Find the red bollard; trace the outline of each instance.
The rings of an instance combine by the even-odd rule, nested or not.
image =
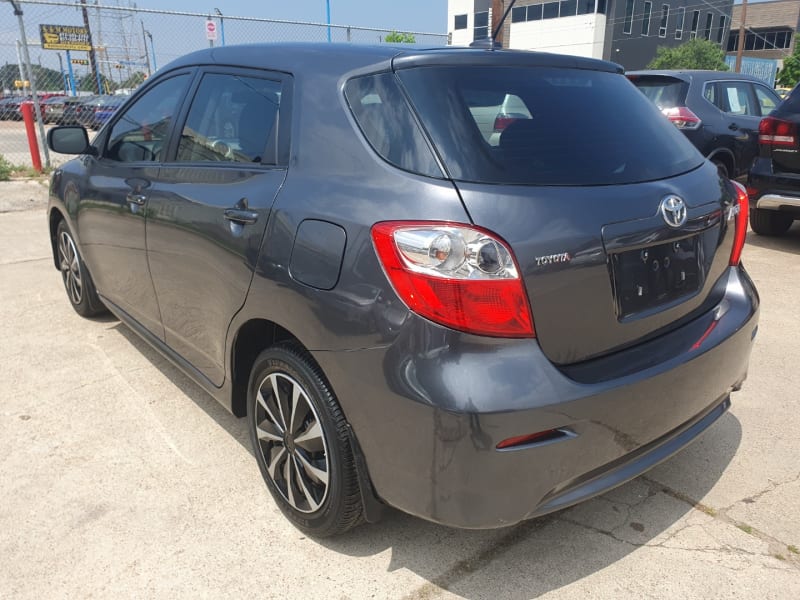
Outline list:
[[[37,172],[42,173],[42,167],[40,153],[36,136],[32,102],[23,102],[20,106],[26,131],[33,167]]]

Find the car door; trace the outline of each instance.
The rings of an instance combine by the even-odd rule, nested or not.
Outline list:
[[[224,349],[228,325],[245,301],[273,201],[285,178],[288,155],[288,112],[291,77],[257,71],[208,68],[204,71],[195,86],[170,150],[170,160],[163,165],[151,195],[146,228],[148,256],[168,346],[217,386],[223,384],[225,373]]]
[[[156,297],[149,271],[145,241],[145,216],[148,209],[148,193],[157,177],[164,144],[168,138],[175,115],[185,97],[191,78],[190,72],[182,72],[157,83],[128,105],[100,143],[99,157],[86,159],[87,173],[86,186],[81,198],[77,219],[85,259],[100,294],[156,336],[163,341],[163,331]]]
[[[717,106],[727,114],[727,127],[732,136],[734,153],[738,172],[746,171],[750,166],[758,152],[758,128],[761,118],[761,114],[750,82],[744,81],[727,80],[717,82]]]

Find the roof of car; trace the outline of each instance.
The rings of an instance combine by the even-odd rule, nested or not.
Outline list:
[[[664,76],[672,77],[689,82],[693,81],[704,82],[714,80],[740,80],[764,83],[762,80],[750,75],[728,71],[702,70],[640,70],[636,71],[630,71],[625,74],[628,76]]]
[[[599,60],[563,55],[513,50],[494,50],[477,48],[449,47],[426,48],[413,45],[364,45],[325,43],[276,43],[229,46],[206,49],[188,54],[172,62],[164,70],[201,64],[211,64],[273,69],[288,72],[302,71],[306,72],[341,73],[371,65],[400,68],[415,66],[450,65],[473,65],[542,66],[589,69],[621,73],[623,69],[617,64]]]

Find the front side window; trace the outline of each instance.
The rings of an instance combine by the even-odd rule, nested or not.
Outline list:
[[[642,36],[648,36],[649,34],[651,16],[652,6],[652,2],[644,2],[644,9],[642,25],[642,31],[641,29]]]
[[[189,80],[189,74],[182,74],[160,82],[146,92],[131,105],[114,124],[111,130],[104,155],[108,159],[121,162],[157,162],[163,160],[163,154],[172,121],[184,97]]]
[[[281,89],[281,82],[231,74],[206,74],[201,81],[182,130],[176,160],[180,162],[226,162],[276,164],[277,142],[277,120],[279,112]]]

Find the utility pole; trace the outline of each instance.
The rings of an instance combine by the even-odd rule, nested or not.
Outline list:
[[[88,37],[88,42],[91,48],[89,52],[90,69],[96,83],[98,95],[103,93],[102,84],[98,68],[95,50],[93,43],[86,3],[86,0],[80,0],[84,25],[87,31]]]
[[[739,32],[738,42],[735,65],[735,70],[737,73],[741,73],[741,69],[746,32],[746,20],[747,0],[743,0]]]
[[[152,75],[150,63],[149,53],[147,45],[147,33],[145,30],[143,20],[140,21],[141,25],[144,45],[145,54],[147,70],[148,77]]]
[[[504,14],[504,0],[492,0],[491,5],[491,14],[490,33],[490,37],[494,32],[498,32],[493,37],[493,41],[498,43],[503,47],[503,31],[501,25]]]

